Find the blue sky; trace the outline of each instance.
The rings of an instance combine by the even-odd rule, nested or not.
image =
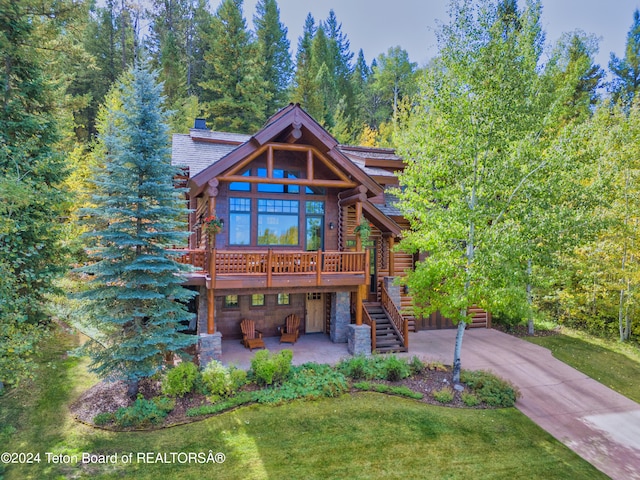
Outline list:
[[[350,41],[352,51],[356,54],[361,47],[369,64],[375,56],[398,44],[408,52],[411,60],[422,66],[437,52],[435,33],[438,24],[448,21],[447,10],[449,0],[278,0],[282,22],[288,27],[288,35],[294,55],[306,15],[311,12],[316,21],[326,19],[330,9],[333,8],[344,32]],[[606,68],[612,51],[623,57],[626,37],[632,23],[634,10],[640,7],[640,0],[542,0],[543,7],[542,24],[547,37],[546,45],[550,47],[565,32],[581,29],[600,38],[600,51],[596,59],[602,68]],[[257,0],[244,0],[244,14],[251,28]],[[220,0],[210,0],[211,9],[216,10]]]

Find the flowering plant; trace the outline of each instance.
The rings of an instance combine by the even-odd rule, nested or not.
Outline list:
[[[206,234],[210,236],[216,235],[216,234],[220,233],[223,227],[223,223],[221,219],[220,219],[214,215],[209,216],[202,220],[202,227]]]

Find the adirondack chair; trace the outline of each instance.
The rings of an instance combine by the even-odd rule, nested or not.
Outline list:
[[[285,324],[281,328],[281,334],[280,343],[294,343],[297,341],[299,334],[300,320],[298,316],[294,314],[288,315],[285,320]]]
[[[245,319],[241,321],[241,330],[243,335],[243,339],[242,341],[245,347],[250,349],[250,352],[254,348],[266,348],[260,331],[255,329],[255,323],[253,320]]]

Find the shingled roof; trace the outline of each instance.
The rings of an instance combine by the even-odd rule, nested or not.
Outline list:
[[[197,129],[191,129],[189,134],[174,134],[172,144],[172,164],[181,167],[188,167],[190,176],[195,175],[222,158],[234,150],[240,145],[250,139],[249,135],[238,134]]]

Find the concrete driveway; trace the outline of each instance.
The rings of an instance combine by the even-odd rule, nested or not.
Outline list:
[[[462,350],[462,369],[480,369],[489,370],[510,381],[520,389],[522,395],[515,406],[542,428],[613,479],[628,480],[640,480],[640,405],[613,391],[553,357],[547,349],[495,330],[473,329],[465,331]],[[410,337],[410,354],[447,363],[452,364],[456,330],[451,330],[413,332]]]

